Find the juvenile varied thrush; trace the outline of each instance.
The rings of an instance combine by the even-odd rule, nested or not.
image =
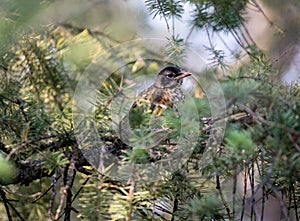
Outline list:
[[[146,124],[153,129],[153,127],[157,129],[156,125],[161,124],[156,116],[160,116],[167,108],[176,109],[179,103],[184,100],[184,94],[181,88],[183,82],[183,78],[187,77],[191,75],[191,73],[183,71],[177,67],[171,66],[167,66],[161,70],[158,74],[156,79],[153,85],[141,92],[132,105],[126,120],[123,119],[120,124],[120,131],[125,132],[127,127],[127,129],[139,129]],[[159,134],[161,133],[156,133],[157,137],[158,138],[154,140],[162,140],[163,138]],[[149,123],[150,118],[152,118],[151,127]],[[127,140],[126,137],[128,137],[120,135]]]

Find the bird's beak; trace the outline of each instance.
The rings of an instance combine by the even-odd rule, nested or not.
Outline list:
[[[181,72],[179,73],[181,74],[173,79],[177,80],[187,77],[191,75],[191,73],[187,72]]]

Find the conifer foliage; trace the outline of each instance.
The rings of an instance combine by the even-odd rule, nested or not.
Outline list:
[[[0,220],[191,220],[270,220],[268,211],[270,207],[278,213],[278,220],[300,220],[300,88],[297,83],[283,84],[277,79],[279,72],[264,52],[256,44],[247,30],[247,7],[253,7],[266,16],[256,0],[145,0],[146,11],[154,19],[162,20],[168,33],[166,37],[168,44],[160,51],[143,47],[143,53],[157,59],[146,60],[124,51],[114,51],[125,65],[117,69],[99,87],[94,107],[95,129],[101,138],[102,144],[90,142],[88,146],[95,150],[94,156],[101,155],[103,148],[119,160],[118,168],[127,180],[108,175],[114,166],[86,160],[78,142],[73,109],[76,85],[87,66],[96,62],[100,54],[125,42],[111,36],[109,32],[96,30],[71,23],[50,24],[37,31],[18,31],[11,43],[1,29],[1,44],[5,44],[1,52],[0,73]],[[195,82],[205,78],[216,78],[224,94],[225,104],[220,115],[212,118],[211,101],[201,86],[195,85],[189,91],[191,95],[183,106],[187,115],[197,112],[197,122],[186,122],[181,120],[177,110],[168,109],[158,118],[135,116],[141,122],[152,122],[160,131],[143,127],[135,129],[129,143],[125,142],[112,127],[115,122],[111,114],[115,107],[114,102],[134,85],[131,77],[157,73],[167,62],[184,66],[189,48],[199,43],[189,41],[191,35],[201,30],[206,33],[210,45],[204,45],[212,61],[205,71],[194,70]],[[232,36],[240,49],[231,53],[231,62],[226,53],[216,47],[213,36],[222,33]],[[193,149],[182,165],[178,166],[175,161],[163,161],[176,152],[176,159],[185,157],[186,148],[181,150],[177,139],[180,135],[184,139],[180,141],[193,143]],[[151,174],[158,173],[155,167],[138,171],[138,165],[152,165],[160,160],[165,165],[177,167],[171,171],[159,171],[160,179],[151,180]],[[178,21],[190,26],[190,33],[184,37],[177,27]],[[12,10],[4,17],[18,20]],[[162,132],[168,134],[168,139],[155,139]],[[89,129],[89,118],[80,124]],[[187,21],[183,20],[183,14],[188,14],[191,19]],[[95,82],[97,76],[92,76],[86,82]],[[227,128],[217,128],[221,121]],[[7,32],[13,31],[8,27]]]

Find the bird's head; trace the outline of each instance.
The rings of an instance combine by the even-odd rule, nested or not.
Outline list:
[[[158,75],[154,85],[155,86],[159,88],[172,88],[182,84],[184,78],[191,75],[191,73],[187,72],[185,72],[176,67],[172,66],[168,66],[164,68],[158,73]]]

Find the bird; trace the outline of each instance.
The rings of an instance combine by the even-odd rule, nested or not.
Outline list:
[[[141,137],[143,137],[148,128],[156,137],[150,146],[156,146],[153,144],[158,144],[166,136],[163,132],[167,129],[161,127],[161,122],[158,118],[164,113],[166,109],[170,109],[175,110],[185,97],[181,87],[183,83],[183,79],[193,74],[183,70],[178,67],[174,66],[167,66],[162,69],[158,72],[155,82],[151,86],[140,93],[136,98],[131,106],[127,115],[121,122],[119,131],[122,139],[126,143],[128,139],[128,133],[123,131],[134,130],[136,135],[139,131],[141,133]]]
[[[174,66],[167,66],[161,70],[158,74],[154,84],[145,90],[141,92],[141,93],[137,98],[132,105],[131,110],[138,108],[143,109],[143,113],[144,112],[152,114],[159,116],[162,114],[163,110],[169,108],[167,107],[173,108],[177,106],[180,102],[184,100],[184,94],[181,88],[183,82],[183,78],[185,78],[191,75],[191,73],[183,71],[179,68]]]

